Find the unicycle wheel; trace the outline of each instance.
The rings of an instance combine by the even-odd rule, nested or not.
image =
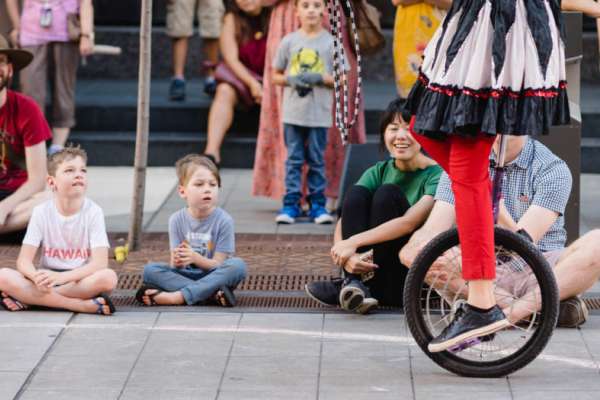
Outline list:
[[[404,310],[408,327],[419,347],[438,365],[456,374],[471,377],[502,377],[522,368],[535,359],[544,349],[552,334],[557,322],[559,298],[557,285],[552,271],[546,260],[534,244],[519,234],[497,227],[495,233],[496,271],[495,297],[511,323],[510,328],[497,332],[491,337],[485,337],[440,353],[430,353],[427,348],[430,341],[440,333],[452,319],[457,306],[466,300],[468,289],[467,283],[462,279],[460,248],[457,229],[453,229],[439,235],[430,242],[416,258],[407,276],[404,291]]]

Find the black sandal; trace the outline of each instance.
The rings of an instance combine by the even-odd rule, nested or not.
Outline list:
[[[92,299],[92,300],[98,307],[95,313],[98,314],[107,316],[111,315],[115,313],[116,309],[110,298],[107,294],[100,294],[99,296]],[[109,310],[109,313],[107,314],[104,313],[104,306],[108,306]],[[102,298],[105,302],[106,303],[102,303],[97,299]]]
[[[0,291],[0,304],[6,311],[13,312],[23,311],[27,309],[29,307],[18,300],[10,296],[5,293]],[[10,300],[19,308],[15,309],[12,309],[7,306],[5,302],[6,299]]]
[[[231,290],[231,289],[225,286],[221,286],[213,295],[213,300],[219,305],[223,307],[234,307],[237,303],[235,296]]]
[[[143,305],[151,306],[157,305],[156,301],[153,298],[163,292],[161,289],[153,285],[145,284],[144,283],[136,293],[135,297],[137,301]],[[150,300],[150,304],[148,305],[144,303],[143,298],[144,296],[148,296]],[[152,294],[148,294],[144,293],[148,290],[156,290],[156,292]]]

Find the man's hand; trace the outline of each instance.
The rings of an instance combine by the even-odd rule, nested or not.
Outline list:
[[[361,274],[371,272],[379,267],[375,264],[362,260],[358,254],[353,254],[347,261],[344,265],[344,270],[350,273],[355,274]]]
[[[18,29],[12,29],[9,34],[9,40],[11,44],[14,48],[20,48],[20,44],[19,31]]]
[[[4,225],[6,222],[9,215],[12,210],[9,210],[5,202],[0,202],[0,226]]]
[[[334,263],[338,266],[343,267],[346,263],[350,257],[356,253],[357,247],[351,240],[343,240],[334,244],[331,250],[331,256]]]
[[[36,272],[34,276],[34,282],[39,289],[45,291],[57,285],[61,285],[67,283],[63,273],[43,269]]]

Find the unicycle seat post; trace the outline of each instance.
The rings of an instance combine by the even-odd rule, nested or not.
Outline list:
[[[500,133],[500,137],[499,150],[497,160],[495,167],[495,171],[492,188],[492,206],[494,222],[495,224],[498,222],[499,210],[500,201],[502,197],[502,183],[504,176],[505,168],[505,164],[507,141],[506,135]]]

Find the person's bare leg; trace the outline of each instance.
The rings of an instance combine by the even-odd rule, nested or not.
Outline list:
[[[600,243],[600,230],[594,230],[584,235],[567,248],[561,256],[553,269],[558,286],[560,301],[583,293],[593,286],[600,278],[600,248],[597,243]],[[541,298],[539,288],[534,291],[530,292],[514,303],[512,309],[505,309],[505,314],[510,315],[510,320],[514,322],[527,317],[533,312],[539,310],[541,303]]]
[[[219,40],[217,39],[202,38],[203,44],[204,60],[214,65],[218,64],[219,58]],[[206,70],[205,75],[208,76],[214,76],[214,69],[211,68]]]
[[[95,313],[98,308],[97,304],[92,300],[86,300],[67,297],[60,294],[53,288],[47,291],[42,291],[37,288],[34,283],[17,271],[12,269],[5,268],[0,271],[0,287],[2,291],[19,301],[25,305],[36,305],[54,308],[65,309],[70,311],[86,313]],[[110,310],[108,306],[103,306],[103,314],[109,314]],[[105,301],[103,299],[99,299],[100,303]]]
[[[473,280],[468,282],[468,303],[473,306],[479,308],[484,309],[488,309],[493,307],[497,304],[494,295],[494,280]]]
[[[207,144],[204,153],[214,156],[219,164],[221,160],[220,149],[225,135],[231,126],[233,119],[235,106],[238,100],[238,96],[236,90],[230,85],[226,83],[221,83],[217,86],[217,90],[209,111],[208,124]]]
[[[70,128],[61,128],[55,127],[51,130],[53,131],[52,144],[53,145],[64,147],[70,133]]]
[[[182,38],[172,38],[172,53],[173,75],[175,78],[184,79],[184,72],[188,49],[188,40],[187,36]]]
[[[96,272],[89,276],[77,282],[73,282],[56,288],[55,290],[60,294],[67,297],[83,299],[89,299],[95,297],[101,293],[110,292],[116,288],[118,280],[117,275],[113,270],[107,268]]]
[[[48,191],[44,191],[37,193],[17,206],[14,211],[10,213],[4,225],[0,226],[0,234],[5,233],[12,232],[26,228],[31,216],[34,207],[49,199],[52,193]]]

